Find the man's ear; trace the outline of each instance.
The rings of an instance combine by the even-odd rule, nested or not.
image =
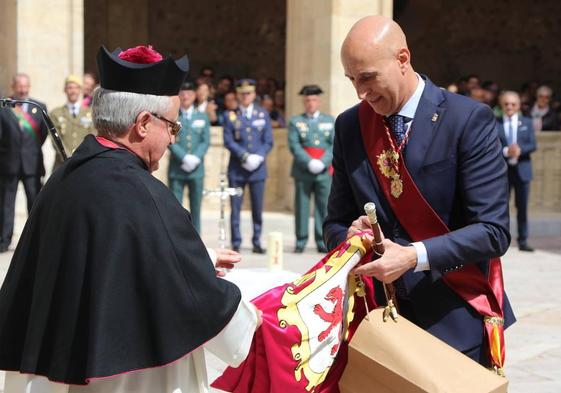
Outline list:
[[[148,111],[143,111],[137,116],[136,121],[133,127],[133,133],[141,139],[144,139],[147,135],[149,131],[152,118],[152,116]]]
[[[398,51],[397,58],[400,64],[402,71],[404,71],[408,68],[410,67],[411,55],[409,50],[405,46]]]

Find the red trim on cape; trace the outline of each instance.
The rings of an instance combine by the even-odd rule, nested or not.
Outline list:
[[[106,147],[113,149],[122,149],[126,150],[125,148],[119,145],[112,141],[101,136],[95,136],[96,141],[103,146]]]

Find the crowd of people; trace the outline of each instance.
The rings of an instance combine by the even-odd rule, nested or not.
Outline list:
[[[257,156],[262,158],[255,169],[241,161],[248,158],[239,154],[259,150],[263,143],[268,153],[273,143],[272,133],[261,131],[277,127],[288,128],[290,148],[294,156],[296,169],[291,172],[297,186],[295,200],[296,252],[302,252],[308,236],[307,221],[302,217],[307,217],[310,195],[316,194],[315,233],[318,251],[325,251],[321,228],[330,183],[315,190],[311,188],[310,179],[327,172],[331,163],[328,158],[319,169],[307,167],[308,161],[317,164],[309,155],[314,146],[307,146],[305,154],[309,159],[303,161],[301,151],[295,144],[320,143],[329,158],[332,144],[331,135],[334,121],[329,115],[320,122],[308,121],[319,108],[319,103],[291,119],[285,119],[285,102],[284,83],[271,78],[243,79],[252,85],[246,93],[240,93],[236,80],[230,75],[216,76],[212,67],[204,65],[195,78],[183,85],[180,94],[181,99],[180,120],[184,130],[170,150],[171,154],[168,178],[170,187],[178,199],[183,202],[184,187],[189,188],[189,206],[195,227],[200,231],[200,215],[204,175],[204,158],[210,142],[209,127],[216,125],[224,127],[224,144],[241,162],[229,165],[229,181],[232,186],[248,186],[253,207],[254,235],[252,239],[254,252],[264,252],[260,242],[264,181],[266,177],[266,152],[251,156],[250,162]],[[2,213],[0,251],[5,251],[10,243],[13,230],[15,195],[19,179],[25,186],[29,210],[41,186],[41,179],[45,173],[41,149],[33,148],[38,142],[40,147],[48,134],[41,118],[34,108],[24,104],[17,106],[13,117],[4,114],[1,118],[5,130],[19,128],[18,122],[27,124],[29,132],[17,143],[4,132],[3,141],[7,151],[15,152],[13,144],[21,143],[26,146],[18,157],[6,153],[0,162],[2,177]],[[70,75],[63,82],[67,102],[49,113],[62,139],[67,153],[71,155],[87,134],[94,133],[91,108],[93,92],[97,85],[97,79],[94,73],[87,72],[81,77]],[[561,104],[549,86],[530,81],[522,86],[515,100],[520,102],[516,109],[522,117],[531,119],[529,126],[535,132],[561,130]],[[490,106],[502,127],[505,110],[501,101],[502,91],[498,83],[491,81],[482,82],[479,76],[471,74],[445,87],[448,91],[469,97]],[[511,174],[511,185],[515,193],[518,212],[519,244],[522,250],[532,250],[527,244],[527,208],[531,167],[521,176]],[[511,172],[525,166],[531,153],[536,149],[534,137],[524,149],[508,148],[512,138],[505,134],[508,130],[502,128],[502,140],[505,147],[505,159],[509,159]],[[29,99],[31,80],[26,73],[17,73],[12,80],[12,99]],[[242,198],[232,197],[232,248],[240,249],[239,216]],[[262,118],[251,122],[251,116],[236,116],[251,105],[255,107]],[[57,153],[53,170],[62,164],[61,156]],[[247,125],[255,134],[240,132]],[[197,113],[194,117],[186,114],[189,108]],[[324,135],[313,141],[310,135]],[[247,118],[249,122],[243,126],[239,123]],[[240,182],[240,173],[248,178]],[[302,185],[303,176],[310,184]],[[519,140],[524,143],[524,133]],[[249,94],[251,99],[243,103]],[[45,108],[41,102],[31,99]],[[262,140],[262,136],[267,136],[267,141]],[[264,124],[253,125],[266,120]]]
[[[237,79],[230,75],[222,75],[217,78],[213,68],[209,66],[205,66],[200,69],[199,75],[195,78],[196,98],[195,104],[198,111],[206,113],[210,120],[212,125],[224,125],[226,121],[224,114],[230,110],[236,110],[238,106],[236,98],[235,82]],[[285,115],[285,101],[284,82],[277,81],[275,78],[270,77],[268,78],[259,78],[255,80],[256,102],[268,112],[271,119],[271,124],[273,128],[281,128],[286,126]]]
[[[561,99],[555,97],[553,89],[549,85],[534,81],[530,81],[523,84],[518,91],[520,99],[520,111],[523,115],[532,119],[533,127],[536,132],[545,131],[557,131],[561,130]],[[472,74],[461,78],[456,82],[452,83],[447,86],[448,91],[471,97],[471,98],[488,105],[492,108],[497,117],[502,117],[503,113],[499,100],[500,95],[503,90],[497,82],[490,80],[482,81],[478,75]]]

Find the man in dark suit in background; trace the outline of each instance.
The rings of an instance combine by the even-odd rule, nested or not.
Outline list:
[[[532,120],[522,115],[520,111],[520,96],[515,91],[506,91],[501,94],[500,103],[503,112],[503,116],[497,119],[500,139],[503,147],[503,154],[508,165],[509,190],[514,189],[517,214],[518,243],[520,251],[535,251],[527,244],[528,232],[527,210],[529,198],[530,184],[532,177],[532,167],[530,154],[536,150],[536,140]]]
[[[508,191],[505,162],[502,157],[493,113],[489,107],[468,98],[439,89],[426,77],[415,73],[404,33],[393,20],[379,16],[370,16],[362,19],[354,25],[343,43],[341,55],[344,70],[362,102],[342,113],[336,121],[333,154],[334,177],[328,204],[328,213],[324,226],[324,236],[330,249],[355,233],[370,228],[363,210],[364,203],[371,201],[377,205],[378,220],[385,235],[383,256],[356,269],[354,273],[369,276],[387,283],[395,282],[400,313],[416,324],[482,364],[490,365],[488,346],[498,342],[483,333],[490,323],[487,312],[471,302],[460,288],[449,284],[454,279],[470,272],[479,277],[491,267],[500,271],[500,262],[495,259],[507,250],[510,240],[508,214]],[[495,321],[499,330],[513,322],[514,316],[505,295],[503,303],[502,276],[499,272],[500,282],[493,293],[496,315],[502,316]],[[486,298],[480,285],[468,279],[460,282],[469,282],[474,291]],[[378,302],[380,284],[375,282]],[[492,363],[502,368],[502,360]],[[479,282],[488,283],[486,276]]]
[[[48,129],[43,120],[41,112],[38,108],[28,104],[21,104],[12,109],[8,108],[0,109],[0,252],[6,251],[10,244],[13,232],[15,211],[15,201],[19,180],[23,183],[27,199],[27,208],[30,213],[34,201],[41,188],[41,179],[45,172],[41,147],[46,139]],[[46,110],[46,106],[42,103],[29,98],[30,80],[28,74],[18,73],[13,77],[12,84],[13,99],[28,100],[34,101],[41,107]]]

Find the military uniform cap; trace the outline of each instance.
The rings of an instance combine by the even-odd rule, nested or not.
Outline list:
[[[76,75],[70,75],[65,78],[65,85],[69,83],[74,83],[80,86],[81,88],[82,84],[82,80]]]
[[[236,85],[236,91],[239,93],[248,93],[255,92],[255,87],[256,83],[254,79],[241,79],[237,81],[236,82],[235,87]]]
[[[178,94],[189,69],[187,56],[175,60],[169,56],[164,57],[150,46],[139,46],[123,51],[119,48],[110,53],[105,46],[101,46],[96,59],[99,73],[100,84],[102,88],[116,91],[165,96],[173,96]]]
[[[195,88],[195,84],[191,81],[185,81],[181,86],[180,90],[182,91],[187,90],[192,90],[192,91],[196,90]]]
[[[299,95],[309,96],[310,95],[320,95],[324,92],[323,91],[318,85],[307,85],[303,86],[299,93]]]

